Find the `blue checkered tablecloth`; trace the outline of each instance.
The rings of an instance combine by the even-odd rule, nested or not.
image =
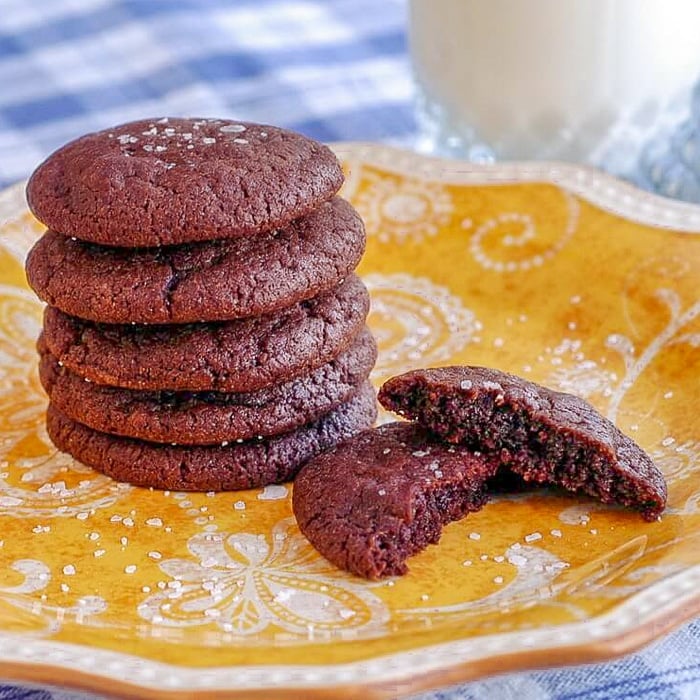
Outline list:
[[[0,187],[24,178],[51,150],[79,134],[146,115],[214,115],[280,124],[324,140],[374,140],[410,144],[417,132],[411,103],[412,89],[405,31],[405,3],[401,0],[53,0],[0,0]],[[610,663],[506,675],[431,694],[420,698],[469,699],[621,700],[625,698],[700,698],[700,623],[695,622],[637,654]],[[698,132],[688,123],[668,148],[644,156],[648,183],[667,182],[674,167],[674,147],[691,165],[700,153]],[[0,683],[0,700],[64,700],[80,697],[65,689],[40,689]],[[695,98],[700,115],[700,87]]]
[[[0,0],[0,186],[24,178],[53,149],[80,134],[147,115],[231,117],[287,126],[323,140],[399,140],[415,130],[410,101],[412,88],[406,49],[403,3],[397,0],[274,1],[266,0]]]

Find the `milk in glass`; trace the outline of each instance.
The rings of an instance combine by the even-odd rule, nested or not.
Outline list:
[[[700,75],[700,0],[412,0],[410,7],[410,46],[425,121],[436,140],[456,151],[472,149],[472,154],[510,159],[553,158],[591,162],[608,139],[633,119],[642,124],[652,124],[669,99]]]

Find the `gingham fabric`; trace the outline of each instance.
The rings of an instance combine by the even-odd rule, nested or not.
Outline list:
[[[0,186],[22,179],[55,147],[82,133],[146,115],[212,115],[280,124],[328,141],[358,139],[410,143],[416,129],[411,106],[412,88],[405,30],[405,3],[399,0],[0,0]],[[697,621],[639,653],[614,662],[548,671],[511,674],[419,696],[423,699],[603,700],[630,698],[700,698],[700,625]],[[669,175],[658,163],[680,152],[691,168],[700,167],[699,129],[689,122],[672,147],[646,156],[646,180],[668,185]],[[86,697],[67,690],[32,688],[0,683],[0,700],[69,700]]]
[[[0,186],[25,178],[51,150],[82,133],[148,115],[232,117],[282,125],[326,141],[361,139],[374,140],[401,139],[415,130],[411,107],[411,78],[407,59],[403,2],[396,0],[316,0],[0,0]]]

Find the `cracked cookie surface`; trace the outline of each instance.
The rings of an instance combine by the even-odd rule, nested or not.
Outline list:
[[[47,413],[47,429],[50,437],[57,447],[87,465],[117,480],[140,486],[176,490],[217,491],[249,489],[291,480],[305,462],[332,446],[351,437],[371,425],[376,416],[375,390],[366,382],[349,401],[312,423],[287,433],[266,439],[214,446],[177,446],[157,444],[130,438],[107,435],[71,420],[50,404]]]
[[[28,255],[26,267],[29,284],[42,300],[73,316],[98,322],[156,324],[227,320],[270,313],[337,286],[358,264],[364,250],[365,236],[362,221],[350,204],[336,197],[301,219],[294,220],[282,230],[250,237],[148,249],[113,248],[86,243],[49,231],[37,242]]]
[[[331,149],[302,135],[272,126],[216,119],[163,118],[137,121],[82,136],[54,152],[34,172],[27,185],[28,205],[37,218],[49,228],[70,237],[110,246],[149,247],[245,236],[270,231],[308,213],[333,196],[343,183],[343,173]]]
[[[141,391],[111,387],[88,382],[65,367],[60,367],[41,339],[39,344],[40,356],[39,377],[53,405],[68,417],[101,432],[164,443],[209,444],[280,434],[309,423],[348,400],[368,377],[376,359],[376,343],[366,327],[360,333],[351,346],[337,357],[308,374],[278,385],[248,393]]]
[[[69,369],[89,381],[125,388],[180,391],[210,391],[249,392],[288,380],[311,371],[328,362],[349,346],[362,328],[369,310],[369,294],[360,279],[353,274],[337,288],[273,314],[227,322],[155,326],[97,324],[71,317],[52,307],[46,307],[44,319],[44,340],[52,355]]]

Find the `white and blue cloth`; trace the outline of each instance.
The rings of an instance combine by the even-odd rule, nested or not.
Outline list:
[[[666,131],[650,141],[642,151],[637,178],[637,184],[665,196],[700,204],[700,81],[692,94],[689,118],[670,131]]]
[[[406,3],[400,0],[106,0],[0,0],[0,187],[27,177],[34,167],[56,147],[80,134],[129,120],[154,115],[212,115],[280,124],[326,141],[363,140],[411,144],[417,129],[411,102],[413,90],[406,40]],[[700,699],[700,623],[696,621],[639,653],[608,663],[505,675],[422,696],[426,699],[605,700],[673,698]],[[671,137],[648,144],[633,179],[663,194],[700,202],[700,87],[695,91],[691,117]],[[0,700],[66,700],[83,696],[64,689],[41,689],[0,682]]]
[[[144,116],[217,116],[271,123],[295,129],[324,141],[401,139],[415,131],[411,105],[412,86],[406,47],[404,3],[399,0],[275,0],[1,0],[0,5],[0,187],[26,177],[53,149],[83,133]]]
[[[413,88],[406,44],[406,0],[196,0],[1,0],[0,13],[0,187],[25,178],[38,163],[56,147],[82,133],[147,115],[214,115],[280,124],[325,141],[364,140],[416,145],[417,127],[411,103]],[[651,139],[633,171],[622,173],[641,186],[669,196],[700,203],[700,84],[695,92],[691,117],[674,134],[662,133]],[[612,153],[609,167],[618,174]]]

